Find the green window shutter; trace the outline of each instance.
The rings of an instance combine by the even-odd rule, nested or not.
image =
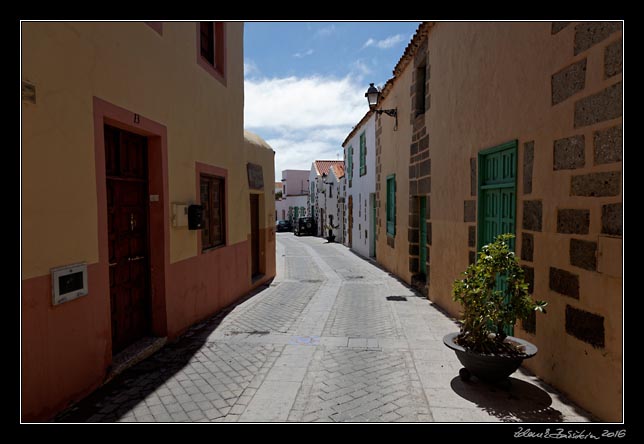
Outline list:
[[[366,136],[364,132],[360,135],[360,174],[361,176],[365,174],[366,174]]]
[[[386,212],[387,234],[395,236],[395,226],[396,222],[395,218],[396,214],[396,201],[395,203],[396,192],[395,175],[391,175],[387,177],[387,193]]]

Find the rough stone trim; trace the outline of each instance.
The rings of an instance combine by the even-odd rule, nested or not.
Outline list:
[[[603,348],[605,345],[605,340],[604,317],[599,315],[575,308],[567,304],[565,316],[565,324],[566,332],[580,340],[590,344],[596,348]]]
[[[574,56],[590,48],[596,44],[604,40],[614,33],[621,30],[622,26],[621,22],[587,22],[576,25],[575,29],[574,46]]]
[[[607,129],[594,132],[593,142],[594,150],[594,165],[612,163],[622,161],[622,149],[623,145],[622,138],[622,130],[621,126],[615,126]]]
[[[532,192],[533,173],[534,155],[534,141],[524,143],[524,150],[523,173],[523,194],[531,194]]]
[[[473,225],[468,227],[468,247],[475,247],[476,245],[476,227],[477,226]]]
[[[531,311],[527,318],[522,320],[521,321],[521,326],[524,331],[531,334],[536,335],[536,313],[535,311]]]
[[[476,201],[474,200],[465,200],[464,203],[464,222],[476,222]]]
[[[570,272],[552,267],[549,268],[549,288],[558,293],[575,299],[579,299],[579,276]]]
[[[591,271],[597,271],[597,242],[592,242],[572,238],[574,239],[570,239],[570,244],[569,253],[571,265]]]
[[[522,232],[521,255],[522,260],[533,262],[534,242],[534,238],[532,234],[528,233]]]
[[[583,90],[585,87],[585,83],[587,60],[585,59],[574,63],[552,75],[551,80],[551,98],[553,106],[562,102],[576,93]]]
[[[590,210],[584,209],[559,209],[557,212],[557,233],[572,234],[589,234],[590,218]]]
[[[476,261],[476,252],[471,250],[469,250],[468,259],[468,265],[474,264]]]
[[[538,200],[523,200],[523,218],[522,225],[523,229],[533,231],[542,231],[542,202]]]
[[[622,83],[618,82],[597,93],[579,100],[575,102],[574,121],[574,127],[577,128],[594,124],[600,122],[617,118],[622,116],[623,100],[622,87]]]
[[[617,171],[609,172],[593,173],[581,175],[573,175],[571,178],[571,196],[577,196],[599,197],[608,196],[615,196],[619,195],[621,182],[621,173]]]
[[[534,292],[534,268],[526,265],[521,266],[524,272],[524,278],[526,282],[528,285],[528,290],[529,294],[533,294]]]
[[[602,225],[601,232],[604,234],[622,236],[622,203],[606,204],[602,206]]]
[[[604,57],[604,76],[606,79],[618,74],[622,72],[622,41],[621,39],[609,45],[605,48]]]
[[[572,22],[568,21],[555,21],[557,22],[552,22],[551,35],[557,34],[559,32],[569,25]]]
[[[585,139],[584,135],[578,135],[572,137],[555,140],[553,146],[553,170],[575,169],[584,167],[585,163]]]
[[[477,158],[470,158],[470,180],[471,196],[476,196],[477,194],[478,185],[477,178]]]

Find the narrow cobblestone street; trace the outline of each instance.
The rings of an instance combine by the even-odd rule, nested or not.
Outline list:
[[[179,340],[166,346],[151,357],[126,371],[78,404],[57,416],[56,422],[458,422],[585,422],[593,419],[553,389],[523,369],[516,372],[507,384],[493,386],[474,381],[465,384],[458,376],[460,365],[453,351],[446,348],[442,341],[444,335],[458,329],[455,321],[386,272],[354,254],[343,245],[326,243],[324,239],[313,237],[296,237],[291,233],[277,233],[277,277],[273,282],[230,310],[194,327]]]

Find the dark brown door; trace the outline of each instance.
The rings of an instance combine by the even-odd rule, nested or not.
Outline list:
[[[117,353],[147,334],[150,328],[149,262],[148,253],[148,216],[147,197],[148,193],[147,172],[147,138],[108,126],[105,126],[106,169],[107,193],[110,293],[112,328],[112,353]]]
[[[255,194],[250,194],[250,207],[251,229],[251,273],[253,277],[260,273],[259,260],[259,250],[260,246],[259,237],[259,196]]]

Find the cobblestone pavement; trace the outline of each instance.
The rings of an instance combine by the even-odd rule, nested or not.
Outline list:
[[[458,376],[460,365],[454,353],[443,345],[442,336],[458,328],[456,323],[430,302],[372,263],[355,255],[344,246],[313,237],[296,237],[291,233],[278,233],[277,238],[277,276],[272,282],[235,306],[192,328],[182,337],[126,371],[76,405],[58,415],[56,422],[536,422],[585,422],[593,420],[591,416],[568,401],[559,393],[521,368],[504,385],[487,385],[474,380],[465,384]]]

